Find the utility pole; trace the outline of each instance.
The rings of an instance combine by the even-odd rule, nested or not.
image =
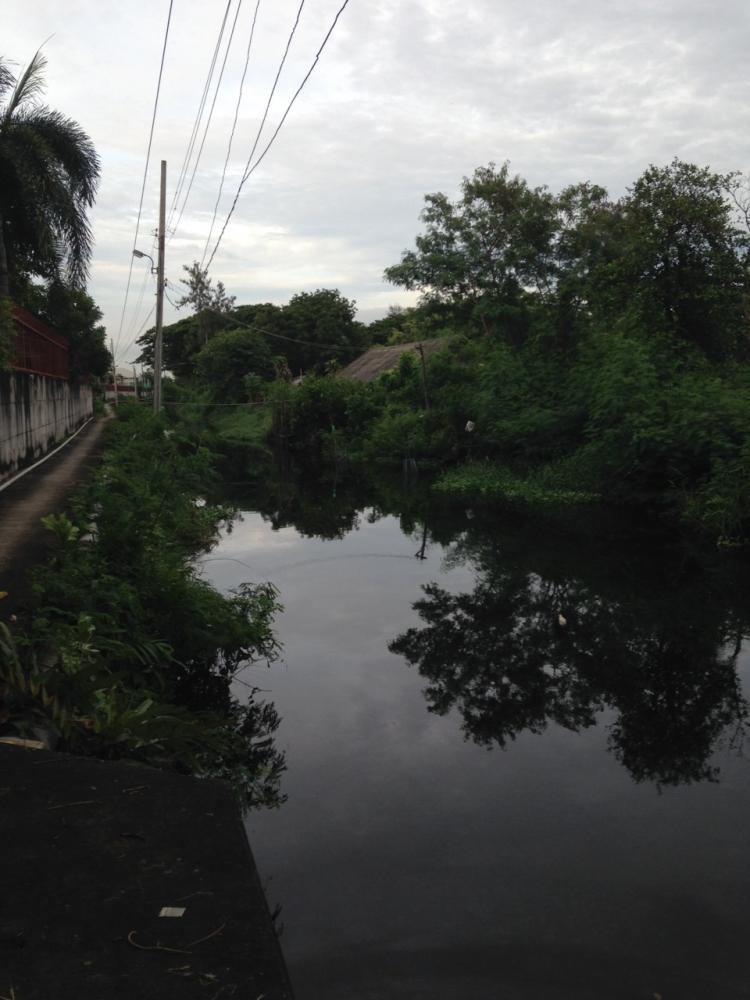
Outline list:
[[[116,408],[118,404],[117,379],[115,360],[114,340],[111,337],[110,341],[112,364],[112,373],[114,397],[114,404]]]
[[[156,326],[154,358],[154,377],[153,398],[154,412],[158,413],[162,408],[162,336],[165,275],[165,239],[166,217],[166,161],[162,160],[161,165],[158,243],[157,277]]]

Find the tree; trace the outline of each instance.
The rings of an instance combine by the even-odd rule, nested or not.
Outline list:
[[[162,328],[164,367],[182,378],[193,376],[195,368],[195,357],[216,333],[231,326],[230,317],[234,309],[235,296],[228,295],[221,280],[214,288],[206,270],[202,268],[197,260],[191,265],[182,265],[188,277],[180,279],[187,291],[176,303],[178,308],[190,306],[194,314]],[[151,328],[136,341],[142,351],[136,360],[140,363],[153,365],[155,336],[155,328]]]
[[[226,296],[221,282],[213,292],[208,284],[209,301],[219,302],[218,295],[223,303],[163,328],[165,366],[181,377],[190,377],[194,372],[198,354],[213,337],[236,326],[250,327],[263,337],[273,355],[285,358],[287,366],[294,375],[302,371],[324,372],[328,363],[334,359],[343,365],[369,347],[367,328],[355,320],[355,303],[342,296],[338,290],[326,289],[295,295],[286,306],[281,307],[268,303],[233,306],[234,298]],[[207,293],[197,264],[185,269],[190,272],[194,293],[184,298],[200,305]],[[154,334],[152,329],[137,341],[142,349],[138,362],[152,363]]]
[[[189,276],[185,279],[181,279],[181,284],[186,285],[187,291],[177,303],[178,307],[191,306],[194,312],[199,314],[206,310],[222,313],[227,313],[232,310],[236,297],[227,295],[225,287],[221,281],[217,282],[217,287],[213,288],[207,269],[202,269],[199,262],[195,261],[191,266],[183,265],[183,269]]]
[[[663,786],[715,779],[717,770],[711,757],[723,735],[744,726],[749,714],[737,670],[742,627],[721,603],[706,599],[714,583],[663,565],[664,578],[644,588],[644,575],[631,579],[633,565],[621,560],[615,577],[600,570],[598,549],[578,536],[564,556],[536,537],[498,540],[494,521],[467,529],[444,558],[449,566],[470,562],[478,574],[472,592],[450,593],[435,583],[424,585],[424,597],[413,604],[422,622],[391,641],[388,649],[416,667],[427,683],[424,693],[430,711],[442,716],[457,710],[465,736],[483,747],[506,747],[524,731],[540,733],[551,723],[576,731],[592,726],[605,706],[615,713],[609,729],[609,747],[637,781],[651,780]],[[675,614],[675,596],[663,582],[679,580],[680,614]],[[566,627],[556,625],[560,607],[568,618]]]
[[[633,186],[622,203],[619,254],[607,269],[606,279],[617,296],[616,309],[632,313],[650,331],[665,332],[696,345],[706,355],[716,360],[746,350],[747,332],[744,312],[747,287],[748,235],[736,227],[727,194],[734,178],[676,160],[665,168],[649,167]]]
[[[621,222],[622,210],[620,205],[611,201],[605,189],[588,181],[566,187],[556,199],[558,217],[557,230],[554,245],[555,269],[555,292],[552,303],[554,329],[562,345],[567,347],[591,318],[602,313],[603,305],[610,300],[607,267],[618,253],[618,226]]]
[[[416,239],[416,250],[404,252],[400,263],[385,270],[385,279],[404,288],[421,290],[427,299],[449,304],[482,319],[485,329],[490,320],[521,307],[528,291],[543,292],[550,288],[554,275],[553,245],[557,224],[555,199],[545,187],[530,188],[520,176],[511,176],[507,162],[498,169],[492,164],[477,169],[471,178],[464,178],[459,199],[454,203],[443,193],[426,195],[422,217],[427,230]]]
[[[83,290],[70,287],[58,281],[54,281],[45,286],[33,285],[24,297],[25,304],[57,331],[68,339],[70,347],[70,369],[73,377],[88,375],[103,377],[110,370],[111,356],[106,346],[106,331],[101,323],[102,313],[92,298]]]
[[[92,248],[92,237],[86,212],[93,204],[99,176],[99,160],[91,140],[75,122],[39,103],[46,60],[38,51],[18,81],[5,62],[0,61],[0,100],[5,102],[0,109],[0,297],[9,295],[13,278],[17,275],[31,274],[50,279],[62,279],[78,287],[84,284]]]
[[[319,289],[314,292],[304,292],[293,296],[288,305],[281,311],[285,333],[290,339],[285,342],[280,339],[274,349],[284,354],[293,373],[312,370],[323,372],[327,362],[334,359],[344,365],[363,351],[368,344],[366,329],[363,325],[355,321],[356,305],[354,301],[346,299],[337,289]]]
[[[255,375],[265,380],[273,379],[275,370],[271,353],[261,334],[245,329],[234,329],[216,334],[195,357],[195,368],[197,376],[210,390],[214,398],[231,402],[247,400],[246,376]]]

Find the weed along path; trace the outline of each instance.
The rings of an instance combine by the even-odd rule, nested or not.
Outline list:
[[[7,619],[23,596],[26,570],[43,561],[49,545],[48,533],[41,524],[41,518],[50,513],[60,511],[74,490],[101,452],[103,431],[107,418],[99,418],[91,421],[75,438],[46,460],[17,477],[0,491],[0,591],[7,592],[7,596],[0,604],[0,620]]]

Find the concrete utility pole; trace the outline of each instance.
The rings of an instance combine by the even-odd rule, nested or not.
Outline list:
[[[166,161],[161,160],[160,198],[158,242],[157,279],[156,324],[154,359],[154,377],[153,398],[154,412],[158,413],[162,408],[162,334],[165,279],[165,239],[166,217]]]

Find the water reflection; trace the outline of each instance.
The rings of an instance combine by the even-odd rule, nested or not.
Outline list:
[[[436,544],[444,548],[446,569],[459,564],[473,567],[477,582],[470,593],[454,594],[434,582],[424,587],[424,597],[413,605],[422,622],[391,641],[389,649],[405,658],[429,682],[423,693],[430,711],[442,715],[457,710],[466,737],[485,747],[507,747],[522,731],[540,733],[551,723],[576,731],[596,725],[603,710],[615,713],[608,725],[608,746],[636,781],[651,781],[660,786],[718,779],[719,770],[711,758],[722,745],[740,749],[749,717],[736,666],[749,619],[745,570],[713,554],[687,551],[685,546],[617,516],[558,512],[542,517],[461,508],[440,500],[422,484],[405,491],[401,482],[324,481],[302,480],[286,475],[264,477],[262,490],[252,493],[251,505],[276,529],[292,525],[304,536],[337,539],[387,514],[399,516],[402,531],[414,537],[417,560]]]
[[[736,669],[744,629],[736,608],[726,606],[695,565],[667,574],[640,558],[617,561],[616,553],[596,551],[595,557],[580,540],[574,553],[548,532],[530,538],[528,531],[509,539],[500,532],[488,533],[486,524],[468,527],[450,547],[447,562],[473,562],[478,583],[470,593],[452,594],[435,583],[424,586],[425,596],[414,605],[424,625],[410,629],[390,643],[391,652],[403,655],[429,682],[424,694],[430,711],[442,715],[457,709],[466,736],[481,745],[504,747],[523,731],[540,732],[551,722],[575,731],[594,725],[604,708],[617,713],[609,729],[608,746],[635,779],[665,785],[717,779],[719,771],[710,759],[723,741],[739,748],[749,715]],[[541,546],[557,541],[555,552],[540,552]]]

